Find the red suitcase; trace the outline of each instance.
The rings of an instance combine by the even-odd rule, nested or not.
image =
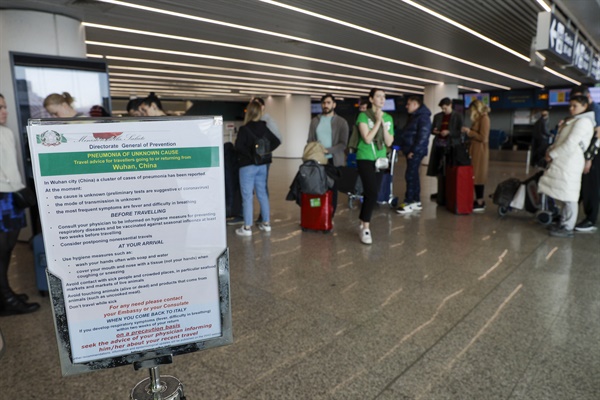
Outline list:
[[[324,195],[313,195],[302,193],[301,198],[301,227],[303,231],[308,230],[315,230],[328,232],[332,230],[332,216],[333,212],[332,197],[333,193],[329,189]]]
[[[446,168],[446,206],[448,210],[456,214],[471,214],[473,210],[474,196],[474,183],[473,166],[455,166]]]

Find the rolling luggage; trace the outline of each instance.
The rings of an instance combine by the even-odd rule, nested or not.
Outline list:
[[[332,221],[333,208],[332,201],[332,191],[328,190],[324,195],[314,195],[303,193],[301,195],[301,227],[303,231],[309,230],[322,231],[325,233],[330,232],[333,226]]]
[[[473,210],[474,196],[474,181],[473,166],[453,166],[446,169],[446,206],[448,210],[456,214],[471,214]]]
[[[33,247],[35,269],[36,281],[37,287],[41,295],[47,295],[48,291],[48,283],[46,273],[47,264],[44,245],[43,238],[42,234],[40,233],[33,237],[32,241]]]

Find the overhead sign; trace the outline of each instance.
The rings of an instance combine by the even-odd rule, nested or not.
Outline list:
[[[170,355],[231,343],[230,317],[224,316],[223,307],[229,312],[229,302],[222,285],[228,278],[220,265],[227,250],[226,236],[222,134],[222,118],[170,118],[140,121],[106,120],[101,122],[76,119],[68,121],[34,120],[27,126],[44,239],[49,278],[62,366],[65,375],[132,363],[151,351],[164,348]]]
[[[592,56],[590,72],[590,76],[596,81],[600,81],[600,53],[596,53]]]
[[[582,42],[579,36],[577,36],[573,55],[573,65],[578,71],[587,76],[589,75],[590,71],[592,55],[592,49]]]
[[[536,50],[548,55],[552,56],[568,64],[572,63],[574,53],[575,37],[575,33],[570,29],[551,13],[547,12],[539,12],[538,17],[536,40]]]

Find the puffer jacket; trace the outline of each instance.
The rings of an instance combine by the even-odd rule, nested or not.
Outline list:
[[[405,126],[399,135],[397,135],[397,141],[393,144],[400,145],[402,152],[406,155],[412,152],[415,158],[423,158],[428,152],[429,137],[431,130],[431,112],[425,105],[421,105],[409,118]]]
[[[577,202],[580,194],[581,178],[585,163],[584,153],[594,133],[595,120],[593,111],[589,111],[575,116],[564,123],[559,132],[556,140],[549,150],[549,154],[552,160],[548,168],[540,179],[538,187],[539,191],[555,199],[563,201]]]

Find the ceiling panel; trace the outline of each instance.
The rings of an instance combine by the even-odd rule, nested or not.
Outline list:
[[[500,1],[466,0],[441,1],[435,0],[328,0],[284,0],[280,4],[301,8],[303,12],[256,0],[183,1],[131,0],[130,4],[156,8],[172,14],[159,13],[91,0],[3,0],[2,7],[29,8],[71,15],[85,22],[192,39],[183,40],[89,27],[85,29],[88,41],[160,49],[161,53],[88,44],[88,52],[107,57],[111,73],[169,76],[179,85],[193,90],[212,85],[225,85],[233,91],[244,91],[259,79],[278,79],[275,83],[262,82],[263,85],[285,85],[286,81],[296,81],[292,86],[320,93],[327,91],[346,93],[373,86],[383,86],[400,90],[410,84],[413,91],[422,92],[424,85],[434,82],[454,83],[479,90],[530,88],[542,86],[570,86],[575,81],[590,83],[570,71],[561,70],[558,65],[547,65],[568,77],[564,79],[545,71],[529,67],[528,62],[432,15],[438,13],[526,56],[536,31],[537,13],[542,10],[535,0],[506,0]],[[150,78],[117,77],[114,86],[122,89],[131,78],[131,93],[139,92],[140,81],[154,81]],[[126,71],[118,67],[161,69],[157,72]],[[572,11],[584,16],[586,7],[580,1]],[[237,78],[189,75],[194,73],[233,75]],[[114,59],[110,57],[143,58],[146,62]],[[600,11],[595,1],[590,1],[589,12]],[[153,60],[191,65],[160,65]],[[324,18],[328,17],[356,26],[346,26]],[[193,40],[220,42],[227,46],[197,42]],[[213,98],[198,90],[196,98]],[[597,32],[596,26],[587,26],[586,32]],[[273,89],[272,95],[282,95],[286,92]],[[203,80],[193,87],[189,79]],[[215,68],[230,68],[238,71],[219,70]],[[587,25],[591,19],[580,17]],[[153,82],[158,89],[166,86]],[[191,54],[168,54],[167,51]],[[189,18],[171,13],[187,14]],[[429,13],[418,6],[427,7]]]

